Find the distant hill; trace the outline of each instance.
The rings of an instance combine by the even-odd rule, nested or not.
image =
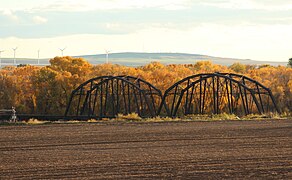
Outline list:
[[[244,64],[256,65],[269,64],[275,66],[281,65],[286,66],[288,62],[283,62],[259,61],[246,59],[224,58],[197,54],[177,53],[144,53],[126,52],[121,53],[115,53],[109,54],[109,62],[114,64],[118,64],[130,66],[138,66],[143,65],[149,63],[153,61],[158,61],[164,64],[189,64],[194,63],[198,61],[203,61],[210,60],[215,64],[219,64],[228,66],[236,62]],[[106,54],[99,54],[97,55],[91,55],[77,56],[87,59],[90,63],[95,64],[104,63],[106,60]]]
[[[264,61],[259,61],[247,59],[223,58],[197,54],[177,53],[148,53],[126,52],[121,53],[113,53],[109,54],[109,62],[115,64],[130,66],[139,66],[144,65],[153,61],[157,61],[166,64],[190,64],[194,63],[198,61],[205,61],[209,60],[215,64],[219,64],[228,66],[236,62],[244,64],[256,65],[269,64],[275,66],[281,65],[286,66],[288,62]],[[99,54],[95,55],[89,55],[73,56],[76,57],[82,57],[88,61],[92,64],[101,64],[106,62],[106,54]],[[34,59],[17,59],[17,64],[36,64],[38,60]],[[2,63],[12,63],[13,59],[2,58]],[[41,59],[39,64],[49,64],[49,59]]]

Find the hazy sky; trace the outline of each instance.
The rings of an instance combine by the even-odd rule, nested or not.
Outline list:
[[[63,55],[79,55],[104,53],[106,49],[116,52],[183,52],[216,56],[259,60],[286,61],[292,57],[292,0],[60,0],[56,1],[52,0],[0,0],[0,50],[5,50],[1,57],[13,57],[12,47],[18,47],[16,56],[36,58],[39,48],[41,58],[50,57],[61,55],[59,48],[67,47]]]

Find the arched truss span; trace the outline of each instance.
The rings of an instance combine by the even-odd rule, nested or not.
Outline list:
[[[109,117],[109,118],[117,116],[118,114],[122,114],[126,115],[134,112],[143,117],[153,117],[158,115],[158,110],[161,103],[162,95],[161,91],[149,83],[139,78],[134,77],[130,76],[101,76],[89,80],[83,83],[78,87],[72,91],[66,111],[64,116],[73,116],[77,118],[83,117],[102,118]]]
[[[279,112],[272,94],[270,90],[258,82],[245,76],[229,73],[206,73],[204,74],[199,74],[187,77],[179,81],[166,90],[162,100],[162,103],[159,109],[160,113],[173,117],[178,115],[201,114],[217,114],[225,112],[230,114],[245,115],[253,113],[263,113],[273,111]]]

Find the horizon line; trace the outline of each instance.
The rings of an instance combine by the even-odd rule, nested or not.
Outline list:
[[[191,53],[181,52],[149,52],[129,51],[122,51],[120,52],[115,52],[109,53],[109,55],[112,54],[179,54],[192,55],[203,56],[207,56],[213,58],[231,59],[238,60],[257,61],[261,62],[263,61],[267,62],[286,63],[286,61],[282,61],[262,60],[257,60],[246,58],[242,58],[224,57],[214,56],[210,55],[200,54]],[[67,56],[72,57],[81,57],[81,58],[85,56],[93,56],[106,55],[106,53],[102,53],[98,54],[92,54],[74,55],[68,55],[62,56],[65,57]],[[16,59],[27,59],[36,60],[39,58],[31,57],[16,57]],[[53,57],[48,57],[40,58],[40,60],[43,60],[52,59],[56,57],[62,57],[57,55]],[[3,60],[8,59],[14,59],[14,57],[2,57],[1,59]],[[109,58],[110,60],[110,55]],[[204,61],[203,59],[202,61]],[[288,63],[288,60],[287,61]]]

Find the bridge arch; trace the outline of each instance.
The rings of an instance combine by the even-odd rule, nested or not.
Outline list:
[[[272,94],[271,91],[260,83],[248,77],[236,74],[226,73],[206,73],[202,74],[198,74],[187,77],[174,84],[165,91],[159,111],[162,114],[173,117],[178,115],[201,114],[216,114],[224,112],[232,114],[243,115],[254,113],[259,113],[259,114],[271,111],[275,111],[279,112]]]
[[[116,116],[119,114],[129,114],[134,112],[143,117],[153,117],[158,115],[158,108],[161,103],[162,95],[161,91],[148,82],[140,78],[135,77],[131,76],[102,76],[100,77],[93,78],[83,83],[74,90],[72,91],[66,111],[64,116],[73,116],[77,118],[83,117],[86,118],[90,117],[93,118],[111,118]]]

